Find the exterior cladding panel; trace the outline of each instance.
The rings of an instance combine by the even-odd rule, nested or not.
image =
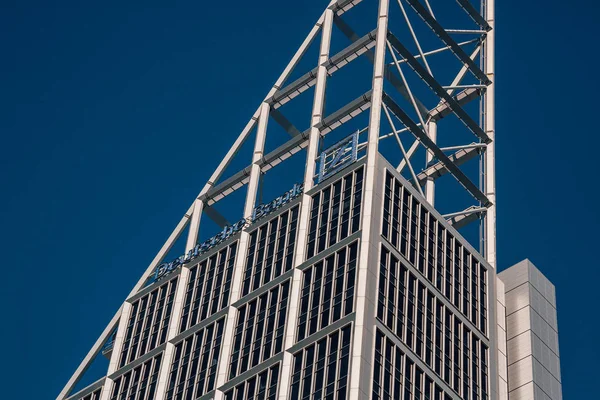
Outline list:
[[[562,400],[562,394],[558,342],[558,333],[555,289],[551,282],[527,259],[499,273],[499,278],[505,283],[507,357],[508,361],[508,387],[510,400]]]

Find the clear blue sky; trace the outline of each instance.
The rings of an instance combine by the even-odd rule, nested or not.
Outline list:
[[[328,1],[265,1],[77,2],[4,1],[0,13],[1,49],[0,146],[0,241],[3,255],[2,322],[3,364],[9,375],[2,374],[2,399],[50,399],[55,397],[215,167]],[[528,257],[557,285],[563,390],[567,399],[597,398],[598,325],[597,288],[600,275],[597,257],[599,213],[596,201],[598,194],[597,149],[600,141],[596,125],[598,82],[595,72],[598,60],[596,34],[598,7],[593,1],[497,1],[497,131],[498,255],[500,270]]]

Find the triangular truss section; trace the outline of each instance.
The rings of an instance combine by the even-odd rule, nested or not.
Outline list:
[[[304,155],[304,182],[299,182],[305,193],[350,160],[367,159],[367,164],[380,153],[402,173],[426,201],[445,211],[446,220],[458,229],[473,221],[481,223],[480,236],[475,239],[489,263],[495,266],[494,89],[493,53],[494,43],[493,1],[484,1],[481,10],[472,0],[458,0],[452,5],[446,0],[332,0],[243,129],[231,147],[128,296],[133,297],[152,280],[160,266],[172,261],[165,258],[177,239],[187,230],[185,253],[179,264],[203,250],[197,234],[204,214],[224,231],[211,239],[217,242],[233,231],[239,222],[226,219],[217,209],[217,203],[238,190],[246,188],[245,203],[239,213],[240,221],[251,218],[256,205],[262,202],[261,182],[271,169],[279,168],[297,153]],[[128,303],[124,302],[59,395],[57,400],[67,399],[75,385],[90,364],[114,340],[117,346],[121,340],[120,319]],[[369,67],[369,90],[352,94],[352,79],[345,81],[357,60]],[[310,126],[303,130],[294,125],[288,111],[301,96],[311,96],[309,113],[302,118],[310,119]],[[247,160],[246,167],[231,172],[226,179],[221,179],[234,158],[252,133],[254,137],[252,158]],[[312,44],[319,45],[318,59],[313,60],[313,69],[296,72],[297,79],[289,79]],[[275,124],[282,144],[270,151],[265,151],[266,136]],[[331,54],[333,29],[347,41],[336,54]],[[345,93],[327,92],[328,84],[339,78]],[[438,178],[455,187],[449,192],[435,193]],[[345,105],[331,110],[325,106],[334,96],[337,103]],[[116,371],[113,353],[107,376]],[[306,215],[301,213],[299,224],[308,224]],[[443,18],[452,7],[455,17]],[[459,25],[445,26],[446,19]],[[224,374],[220,366],[218,384]]]

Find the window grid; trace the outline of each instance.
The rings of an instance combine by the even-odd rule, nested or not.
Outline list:
[[[110,400],[153,400],[155,397],[155,393],[162,357],[162,353],[120,376],[115,379],[111,397]]]
[[[290,282],[289,280],[275,287],[244,305],[239,307],[236,327],[234,333],[234,346],[230,365],[229,378],[231,379],[282,351],[284,333],[287,311]]]
[[[347,382],[350,358],[351,333],[352,325],[346,326],[311,344],[294,354],[290,398],[305,400],[311,399],[346,400]]]
[[[356,276],[356,262],[358,250],[358,240],[339,250],[335,253],[309,267],[303,271],[303,284],[300,305],[300,312],[296,337],[299,341],[347,315],[353,311],[354,295],[354,288]]]
[[[119,360],[119,368],[124,366],[162,344],[165,342],[176,289],[178,281],[178,276],[164,283],[149,293],[137,300],[132,304],[131,311]]]
[[[385,185],[382,235],[426,278],[436,287],[443,296],[456,306],[458,310],[486,335],[488,331],[487,302],[488,275],[486,269],[468,249],[429,212],[419,202],[391,173],[386,173]]]
[[[312,201],[307,244],[307,258],[310,258],[357,231],[360,226],[360,215],[362,202],[363,168],[361,167],[331,184],[312,196]]]
[[[387,249],[382,245],[380,263],[379,290],[377,312],[377,318],[385,325],[442,379],[458,393],[463,392],[475,400],[473,389],[480,390],[479,382],[487,389],[488,377],[487,350],[481,350],[482,340],[477,336],[481,334],[472,332],[464,326],[460,316],[455,314],[437,298],[435,293],[431,291]],[[473,352],[474,347],[486,355]],[[474,374],[481,376],[475,383]],[[486,362],[480,362],[478,358],[485,359]],[[484,397],[483,392],[477,396]],[[485,385],[481,379],[486,379]]]
[[[299,209],[299,204],[287,211],[265,223],[251,232],[242,288],[243,297],[268,282],[288,271],[292,268],[296,240],[297,224]]]
[[[101,393],[102,391],[102,386],[91,393],[88,394],[82,397],[78,397],[77,400],[96,400],[100,400]],[[72,400],[76,400],[76,399],[73,398]]]
[[[222,341],[225,318],[222,318],[184,339],[175,345],[175,354],[171,366],[168,388],[166,395],[167,400],[176,399],[195,399],[214,389],[220,349]]]
[[[238,242],[234,242],[208,258],[202,261],[190,269],[179,328],[180,333],[190,328],[215,313],[229,305],[229,298]]]
[[[225,392],[225,400],[274,400],[277,398],[280,364],[278,363],[248,379],[242,383],[237,385],[233,388]]]
[[[375,345],[372,398],[384,400],[391,399],[416,400],[443,400],[451,398],[439,385],[435,384],[432,378],[418,367],[416,363],[378,329],[375,338]]]

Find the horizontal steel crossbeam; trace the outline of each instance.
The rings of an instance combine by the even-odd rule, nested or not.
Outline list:
[[[384,93],[383,98],[384,104],[388,106],[390,110],[409,130],[414,136],[442,162],[449,171],[469,193],[486,207],[492,204],[485,194],[472,182],[444,152],[440,150],[438,146],[428,137],[427,133],[412,120],[394,101],[391,97]]]
[[[329,59],[325,64],[329,74],[331,74],[367,52],[375,45],[375,31],[372,31],[345,48]],[[317,68],[314,68],[286,86],[276,91],[271,98],[267,100],[274,108],[278,108],[290,101],[292,99],[315,85],[317,73]]]
[[[460,105],[458,106],[462,106],[479,97],[480,97],[483,91],[482,89],[472,88],[468,88],[451,97]],[[440,104],[431,110],[428,115],[432,119],[439,120],[452,113],[452,109],[447,101],[443,100]]]
[[[456,0],[458,3],[467,13],[480,27],[486,31],[492,30],[491,27],[488,23],[474,7],[469,0]]]
[[[408,101],[410,101],[410,96],[407,89],[401,79],[390,65],[386,65],[384,69],[384,78]],[[349,40],[354,41],[359,40],[358,36],[350,26],[340,17],[334,17],[334,23],[338,28]],[[428,108],[417,98],[414,99],[423,118],[428,114]],[[374,63],[374,54],[373,50],[369,50],[366,54],[366,56],[373,65]],[[374,35],[375,31],[370,33]]]
[[[482,209],[476,206],[471,206],[464,211],[458,215],[452,217],[447,219],[447,222],[451,224],[457,230],[475,221],[480,218],[486,211],[486,209]]]
[[[371,104],[371,90],[325,118],[316,126],[320,131],[321,135],[324,136],[369,108]],[[301,134],[296,136],[263,157],[257,163],[261,168],[261,172],[266,172],[301,150],[307,147],[310,129],[308,129]],[[207,204],[212,205],[243,186],[248,183],[251,169],[252,166],[248,166],[216,186],[207,191],[204,195],[198,198]]]
[[[436,179],[444,175],[449,172],[448,170],[442,162],[438,162],[428,167],[418,174],[417,177],[420,185],[423,185],[429,178]],[[447,157],[457,166],[461,165],[472,159],[478,155],[478,150],[480,149],[474,148],[468,149],[462,149],[451,155]]]
[[[363,0],[340,0],[335,3],[335,4],[331,6],[331,9],[338,15],[340,15],[346,12],[361,2]]]
[[[417,0],[404,0],[408,2],[415,11],[444,43],[449,46],[452,52],[459,58],[462,63],[466,64],[471,72],[483,83],[489,85],[491,82],[487,76],[473,61],[445,30],[422,4]]]
[[[491,140],[490,139],[480,126],[468,115],[456,101],[415,58],[409,50],[404,47],[400,41],[390,32],[388,32],[388,39],[392,47],[406,60],[409,65],[438,96],[442,99],[446,101],[452,110],[463,123],[477,136],[482,140],[487,143]]]

